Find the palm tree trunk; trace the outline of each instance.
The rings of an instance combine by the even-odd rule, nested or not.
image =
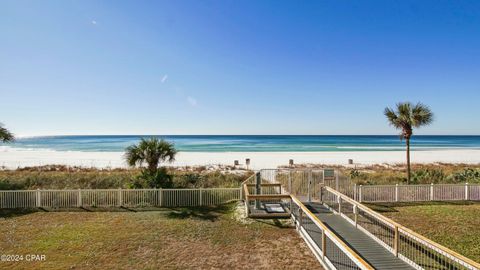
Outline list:
[[[407,150],[406,148],[407,165],[407,184],[410,184],[411,177],[411,173],[410,156],[410,138],[406,138],[406,142]]]

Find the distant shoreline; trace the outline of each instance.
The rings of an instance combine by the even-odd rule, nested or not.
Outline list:
[[[343,151],[331,152],[325,151],[323,152],[179,152],[175,162],[170,166],[189,166],[226,165],[234,165],[234,160],[238,160],[241,165],[245,165],[245,159],[250,157],[251,163],[249,169],[273,168],[288,165],[289,159],[293,159],[296,164],[313,164],[348,165],[348,159],[352,159],[355,164],[362,165],[383,164],[381,163],[396,164],[405,163],[405,151]],[[50,165],[55,164],[74,166],[105,168],[122,168],[127,167],[124,161],[122,152],[93,152],[71,151],[31,150],[12,150],[5,147],[0,153],[0,167],[11,169],[20,167]],[[451,149],[447,150],[434,150],[412,151],[412,163],[433,163],[437,162],[450,163],[480,164],[480,149]]]
[[[345,152],[368,151],[405,151],[405,142],[401,141],[399,137],[394,135],[161,135],[159,137],[175,144],[176,149],[183,152],[210,152],[214,153],[237,152],[319,152]],[[133,135],[111,135],[109,136],[59,136],[41,137],[19,138],[12,144],[0,144],[0,151],[7,150],[7,151],[40,150],[95,152],[122,152],[130,145],[138,143],[141,138],[149,136]],[[412,138],[411,145],[413,151],[448,150],[459,150],[480,149],[480,136],[436,135],[417,135]]]

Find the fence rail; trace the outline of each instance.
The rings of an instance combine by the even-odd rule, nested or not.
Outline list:
[[[480,184],[466,184],[441,184],[419,185],[373,185],[357,186],[353,195],[352,198],[361,202],[411,202],[434,201],[450,201],[473,200],[480,200]]]
[[[409,229],[374,211],[351,198],[329,187],[322,188],[322,201],[326,205],[333,211],[339,214],[348,221],[367,234],[394,254],[417,269],[464,269],[475,270],[480,269],[480,264],[473,261]]]
[[[207,188],[205,189],[91,189],[87,190],[83,189],[73,190],[24,190],[0,191],[0,208],[33,208],[37,207],[52,208],[98,207],[144,207],[148,206],[157,207],[176,207],[193,206],[216,205],[225,203],[234,200],[241,200],[241,188]]]

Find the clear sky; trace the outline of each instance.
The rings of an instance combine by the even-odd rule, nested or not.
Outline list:
[[[422,102],[430,106],[437,116],[434,124],[421,130],[416,134],[480,134],[480,1],[338,1],[230,1],[226,0],[210,1],[46,1],[0,0],[0,121],[18,135],[85,134],[398,134],[387,123],[383,115],[383,109],[400,101]]]

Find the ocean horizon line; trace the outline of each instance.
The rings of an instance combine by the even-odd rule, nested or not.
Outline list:
[[[376,136],[386,136],[399,137],[401,134],[54,134],[56,135],[50,134],[52,135],[16,135],[17,138],[22,139],[26,138],[49,137],[112,137],[116,136],[121,137],[141,137],[164,136],[226,136],[224,137],[231,136],[235,137],[246,136],[267,136],[276,137],[274,136],[283,137],[289,136],[293,137],[298,136],[302,136],[306,137],[309,136],[313,137],[320,136],[343,136],[360,137],[365,136],[369,137]],[[455,136],[464,137],[480,137],[480,134],[414,134],[412,137],[432,136],[443,137]]]

